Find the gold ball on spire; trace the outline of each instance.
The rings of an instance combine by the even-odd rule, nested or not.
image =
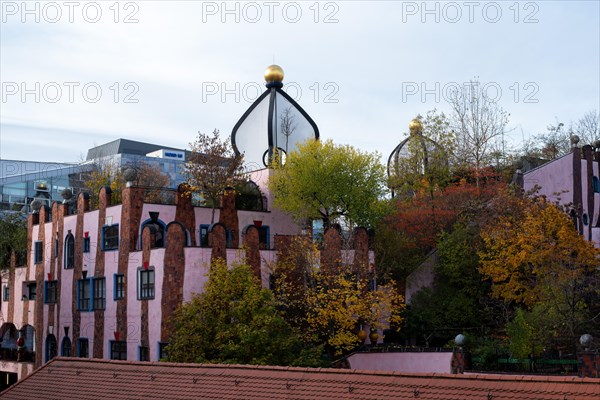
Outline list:
[[[414,118],[409,124],[409,130],[411,135],[415,134],[419,134],[422,133],[423,129],[423,125],[421,121],[417,118]]]
[[[280,66],[276,65],[271,65],[265,69],[264,78],[266,82],[282,82],[284,78],[284,72],[282,68]]]

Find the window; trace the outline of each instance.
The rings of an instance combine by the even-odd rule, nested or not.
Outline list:
[[[584,213],[582,217],[583,223],[586,227],[589,223],[589,218],[587,213]]]
[[[233,243],[232,239],[233,235],[232,234],[232,230],[226,229],[226,247],[229,248],[233,248]]]
[[[43,242],[39,241],[34,242],[34,263],[38,264],[42,262],[43,260]]]
[[[127,360],[127,342],[125,341],[110,341],[110,347],[111,359],[114,360]]]
[[[149,361],[149,347],[145,346],[140,346],[139,349],[139,361]]]
[[[52,304],[57,302],[57,282],[58,281],[55,280],[51,281],[45,281],[44,286],[44,303],[48,304]]]
[[[209,243],[208,238],[208,233],[209,225],[203,225],[200,225],[200,246],[203,247],[208,247]]]
[[[10,299],[10,288],[8,285],[4,285],[3,290],[3,301],[9,301]]]
[[[56,337],[52,334],[51,334],[47,336],[46,341],[46,362],[50,361],[52,359],[57,356],[57,342]]]
[[[37,291],[36,282],[34,281],[30,281],[28,282],[24,282],[23,285],[23,295],[22,300],[35,300],[37,296]]]
[[[262,249],[270,249],[270,230],[269,226],[264,226],[264,225],[258,228],[259,236],[259,248]]]
[[[90,283],[91,279],[80,279],[77,283],[77,310],[84,311],[90,311],[90,304],[91,292]]]
[[[138,269],[138,300],[153,299],[155,290],[154,283],[154,269],[155,268],[151,267],[147,269]]]
[[[78,357],[84,358],[88,358],[89,356],[89,342],[87,338],[79,338],[78,341]]]
[[[71,341],[68,337],[64,337],[62,341],[61,348],[61,356],[67,357],[71,357],[72,350],[72,346]]]
[[[106,251],[107,250],[113,250],[118,249],[119,243],[119,227],[118,223],[113,225],[105,226],[102,229],[102,250]]]
[[[58,256],[58,247],[59,243],[58,239],[55,239],[54,242],[54,258],[57,258]]]
[[[65,241],[65,245],[64,268],[66,269],[70,269],[74,268],[74,258],[75,260],[74,253],[74,239],[73,235],[70,233],[66,236]]]
[[[105,309],[106,301],[106,287],[105,278],[104,277],[100,278],[92,278],[93,284],[93,310],[101,310]]]
[[[89,253],[90,251],[90,239],[89,237],[85,237],[84,239],[83,237],[83,253]]]
[[[122,274],[115,274],[114,277],[114,300],[124,299],[125,295],[125,276]]]
[[[598,177],[597,176],[593,176],[592,183],[593,181],[593,191],[596,193],[600,193],[600,181]]]
[[[159,342],[159,360],[161,360],[167,358],[168,355],[166,351],[166,347],[170,344],[169,343],[163,342]]]

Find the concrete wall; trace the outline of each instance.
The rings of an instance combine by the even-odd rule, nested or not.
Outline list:
[[[390,352],[388,353],[356,353],[347,358],[351,369],[388,371],[407,372],[446,373],[451,373],[452,352]]]

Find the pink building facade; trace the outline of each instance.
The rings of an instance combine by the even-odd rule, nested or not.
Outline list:
[[[537,189],[539,195],[545,195],[548,200],[568,207],[569,213],[580,234],[600,248],[600,148],[594,148],[588,144],[581,148],[574,146],[569,154],[526,172],[522,177],[522,184],[525,191]]]

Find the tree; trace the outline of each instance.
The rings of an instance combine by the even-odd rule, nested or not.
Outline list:
[[[521,199],[523,217],[501,216],[491,221],[481,233],[486,247],[479,254],[481,260],[480,271],[492,284],[492,295],[507,302],[513,302],[529,311],[538,306],[545,306],[545,313],[555,315],[558,322],[556,327],[561,334],[573,337],[584,324],[598,317],[589,315],[590,308],[600,293],[598,262],[600,251],[578,234],[568,216],[555,205],[547,203],[543,198],[533,199]]]
[[[272,167],[276,172],[270,176],[268,184],[274,195],[274,205],[283,211],[291,214],[298,221],[322,219],[325,228],[342,219],[349,225],[372,226],[379,216],[379,200],[386,193],[384,171],[377,153],[365,153],[347,145],[334,145],[332,141],[321,142],[314,139],[299,145],[297,149],[287,154],[285,163],[273,162]]]
[[[186,166],[187,182],[190,186],[190,192],[199,192],[212,207],[212,214],[211,223],[214,222],[215,211],[224,192],[246,180],[246,174],[244,170],[243,155],[235,155],[232,148],[229,137],[222,141],[219,136],[219,132],[216,128],[211,135],[199,132],[196,141],[190,144],[191,150]]]
[[[402,320],[400,314],[404,307],[403,298],[394,287],[394,281],[374,289],[368,276],[359,276],[351,273],[330,275],[324,273],[318,268],[319,258],[317,247],[304,238],[296,238],[287,245],[285,251],[281,253],[273,269],[273,273],[276,278],[275,294],[282,306],[286,320],[301,331],[307,343],[323,344],[331,360],[335,356],[351,350],[361,344],[361,340],[357,334],[362,325],[375,329],[382,329],[390,326],[398,328]]]
[[[13,253],[16,258],[17,265],[24,265],[26,261],[27,239],[27,224],[26,215],[20,212],[4,211],[0,213],[0,270],[9,269],[11,256]]]
[[[549,125],[547,128],[547,133],[543,134],[535,135],[525,146],[524,152],[526,156],[532,156],[549,160],[553,160],[566,154],[571,150],[570,140],[571,132],[568,132],[562,122],[557,122],[556,125]]]
[[[203,292],[194,296],[190,302],[182,305],[175,313],[175,329],[167,349],[168,361],[177,362],[258,364],[279,365],[317,365],[321,362],[319,348],[305,346],[297,332],[284,319],[271,292],[260,287],[260,283],[248,265],[242,264],[233,265],[229,270],[224,260],[218,260],[212,264],[208,281]]]
[[[450,94],[449,103],[452,109],[451,120],[451,125],[457,136],[456,163],[467,165],[474,167],[477,188],[479,187],[481,170],[491,161],[491,156],[500,140],[500,146],[504,146],[504,136],[509,114],[500,107],[497,102],[488,97],[486,87],[477,81],[473,81]]]
[[[586,144],[593,144],[595,141],[600,139],[600,113],[594,110],[590,110],[583,115],[577,122],[572,130],[581,138],[581,143]]]

